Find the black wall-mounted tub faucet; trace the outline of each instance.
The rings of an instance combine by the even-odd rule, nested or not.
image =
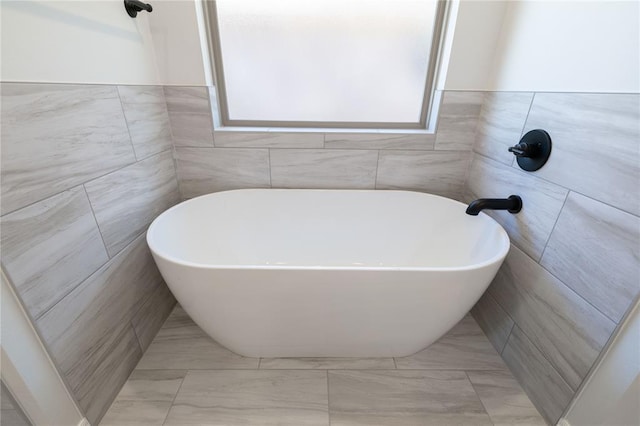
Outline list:
[[[478,199],[471,202],[466,210],[466,214],[477,216],[479,212],[485,209],[498,210],[508,210],[509,212],[514,214],[520,212],[522,208],[522,199],[517,195],[512,195],[505,199]]]
[[[124,5],[127,13],[130,17],[135,18],[140,11],[144,10],[150,13],[153,9],[150,4],[144,3],[138,0],[124,0]]]

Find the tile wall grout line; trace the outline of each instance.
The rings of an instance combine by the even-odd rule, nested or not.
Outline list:
[[[563,212],[570,194],[571,194],[571,190],[569,190],[566,195],[561,208],[559,212],[548,236],[546,240],[542,251],[538,259],[534,259],[538,264],[544,268],[541,263],[542,259],[550,241],[553,234],[559,221],[559,219]]]
[[[327,410],[328,422],[329,426],[331,426],[331,419],[330,400],[330,394],[329,375],[329,369],[328,369],[324,371],[326,372],[326,373],[327,393]]]
[[[118,85],[115,85],[116,92],[118,96],[118,98],[120,105],[122,114],[125,124],[127,128],[127,132],[129,136],[129,140],[134,156],[138,162],[138,155],[136,152],[134,144],[133,144],[129,125],[128,121],[126,117],[125,110],[122,100]]]
[[[82,184],[82,186],[83,190],[91,211],[95,223],[100,235],[101,239],[102,242],[109,261],[112,257],[109,251],[109,250],[104,239],[104,237],[102,229],[101,229],[96,217],[94,208],[93,207],[90,196],[88,194],[85,184]]]
[[[268,150],[267,155],[268,153],[268,159],[269,177],[270,182],[268,187],[273,188],[272,177],[271,156],[271,148],[266,149]]]
[[[97,273],[98,271],[106,266],[116,257],[135,242],[146,230],[137,235],[124,247],[96,269],[79,283],[71,289],[64,294],[61,298],[56,301],[38,316],[33,318],[34,320],[34,324],[70,294],[81,286],[89,279]]]
[[[526,332],[526,331],[521,328],[515,319],[511,318],[514,323],[507,339],[507,343],[505,343],[505,347],[500,354],[501,357],[514,330],[516,326],[529,341],[534,348],[538,351],[551,367],[558,375],[567,385],[571,389],[575,392],[577,388],[576,389],[567,382],[567,380],[550,359],[546,352],[539,347]],[[560,283],[566,287],[574,293],[579,297],[584,300],[585,299],[568,286],[561,280],[560,280],[552,274],[554,278],[558,279]],[[587,301],[585,301],[597,311],[608,319],[612,320],[603,313],[598,310],[597,308]],[[500,305],[507,315],[511,316],[508,312],[499,302],[495,296],[493,297],[499,305]],[[491,292],[492,297],[494,292]],[[581,378],[584,380],[585,376]],[[612,322],[616,325],[615,321]]]
[[[377,152],[377,156],[375,173],[374,184],[374,190],[377,190],[378,188],[378,175],[380,156],[380,151],[378,148]]]

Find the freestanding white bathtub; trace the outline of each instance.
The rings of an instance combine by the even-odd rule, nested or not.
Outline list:
[[[480,297],[496,274],[509,249],[509,239],[502,227],[487,215],[468,216],[462,203],[438,196],[407,191],[298,190],[252,189],[214,193],[186,201],[164,212],[149,226],[147,240],[160,271],[178,301],[197,324],[215,340],[240,355],[256,357],[380,357],[405,356],[421,350],[442,336],[464,316]]]

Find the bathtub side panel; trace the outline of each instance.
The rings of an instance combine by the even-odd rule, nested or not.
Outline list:
[[[159,269],[175,296],[194,321],[218,342],[240,355],[256,357],[385,357],[410,355],[433,343],[461,319],[480,297],[496,274],[499,264],[493,264],[476,270],[452,272],[424,271],[319,270],[303,269],[226,269],[196,268],[170,262],[156,255]]]

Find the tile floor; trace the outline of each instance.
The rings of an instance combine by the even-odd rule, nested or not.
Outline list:
[[[190,425],[364,425],[368,426],[381,425],[544,425],[544,422],[471,316],[467,316],[445,336],[425,350],[405,358],[327,358],[269,359],[245,358],[228,351],[211,339],[177,306],[163,326],[101,422],[100,426],[147,425],[185,426]]]

